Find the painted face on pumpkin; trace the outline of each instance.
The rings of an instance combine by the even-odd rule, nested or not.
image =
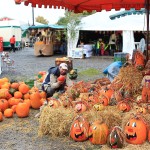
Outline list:
[[[122,130],[120,128],[116,127],[114,127],[112,131],[110,133],[108,137],[108,138],[107,142],[110,147],[113,148],[122,148],[123,146],[123,144],[124,140],[123,142]]]
[[[131,119],[130,120],[126,125],[125,128],[126,141],[131,144],[141,144],[145,142],[147,135],[146,131],[147,133],[147,131],[145,123],[140,119],[133,119],[135,118]]]
[[[118,107],[120,111],[125,112],[131,111],[129,110],[131,109],[129,104],[125,102],[120,102],[119,104],[118,102]]]
[[[72,124],[70,132],[70,135],[72,139],[79,142],[87,140],[88,136],[89,124],[90,123],[83,118],[81,119],[82,118],[77,118]]]

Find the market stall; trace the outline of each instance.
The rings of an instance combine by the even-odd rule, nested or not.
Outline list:
[[[65,27],[57,25],[40,25],[36,26],[32,26],[28,28],[29,38],[31,42],[34,47],[34,52],[35,56],[42,56],[40,55],[48,56],[52,55],[58,51],[60,51],[61,44],[63,44],[62,41],[65,30]]]

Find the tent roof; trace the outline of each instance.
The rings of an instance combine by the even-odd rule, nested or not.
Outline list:
[[[102,31],[111,31],[128,30],[137,31],[141,31],[145,30],[146,32],[146,17],[143,13],[143,15],[131,15],[119,18],[119,19],[112,20],[109,18],[111,14],[112,15],[122,11],[116,11],[112,10],[114,11],[106,12],[107,11],[98,12],[92,15],[85,17],[81,20],[80,30]]]

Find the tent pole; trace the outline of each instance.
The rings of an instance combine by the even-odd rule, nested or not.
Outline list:
[[[150,6],[149,0],[146,0],[146,5],[147,19],[147,42],[146,55],[146,63],[149,59],[149,55],[148,51],[149,43],[149,4]]]

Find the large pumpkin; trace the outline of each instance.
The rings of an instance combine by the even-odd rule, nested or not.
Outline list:
[[[42,104],[41,101],[41,97],[39,92],[32,92],[34,93],[30,94],[31,106],[31,107],[35,109],[39,109]]]
[[[106,144],[109,131],[108,132],[108,127],[105,123],[101,123],[99,120],[94,122],[93,123],[90,127],[89,130],[89,139],[92,144]]]
[[[72,123],[70,131],[70,137],[75,141],[81,142],[87,140],[88,138],[89,123],[83,116],[78,116],[77,119],[76,117]]]
[[[17,116],[23,118],[23,117],[27,117],[29,114],[29,105],[26,103],[19,103],[16,107],[16,112]]]
[[[123,136],[123,132],[121,128],[117,126],[113,127],[113,128],[110,133],[108,137],[107,142],[108,146],[115,149],[118,148],[122,148],[123,146],[124,140]]]
[[[126,137],[126,141],[131,144],[141,144],[145,142],[147,135],[147,130],[146,125],[143,120],[137,117],[134,117],[133,119],[132,117],[126,125],[124,130]]]

